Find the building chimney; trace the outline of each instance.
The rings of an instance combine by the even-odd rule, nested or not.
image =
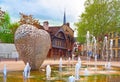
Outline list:
[[[44,21],[43,24],[44,29],[47,30],[49,29],[49,22],[48,21]]]
[[[66,23],[66,24],[69,28],[70,24],[70,23]]]

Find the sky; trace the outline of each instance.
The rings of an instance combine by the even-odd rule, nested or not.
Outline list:
[[[74,30],[75,27],[74,24],[76,22],[79,20],[79,16],[84,12],[84,4],[85,0],[0,0],[0,6],[3,11],[7,11],[10,15],[12,22],[18,21],[20,18],[19,12],[20,14],[20,12],[28,15],[32,14],[35,19],[39,19],[41,26],[44,21],[48,21],[50,26],[58,26],[63,24],[63,20],[64,10],[66,13],[66,22],[69,22],[70,23],[70,27]]]

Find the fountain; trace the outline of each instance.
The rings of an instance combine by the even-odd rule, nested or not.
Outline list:
[[[75,79],[78,80],[79,80],[79,73],[80,67],[81,69],[80,63],[77,63],[75,67]]]
[[[7,78],[5,77],[7,77],[7,72],[6,65],[4,65],[3,73],[3,77]]]
[[[107,36],[104,37],[103,45],[102,56],[104,60],[105,58],[107,63],[108,59],[108,45]],[[104,51],[105,53],[106,54],[103,53]]]
[[[97,38],[93,37],[93,46],[94,54],[93,54],[95,58],[95,71],[97,68],[97,55],[96,50],[97,44],[96,43],[96,39]]]
[[[89,72],[87,68],[85,68],[84,73],[85,76],[88,76],[89,74]]]
[[[81,59],[82,58],[78,57],[78,62],[80,66],[81,69]]]
[[[108,67],[108,45],[107,36],[104,37],[103,46],[102,57],[105,59],[106,56],[106,58],[105,69],[109,68]],[[103,53],[104,51],[105,53],[105,58],[104,56]]]
[[[70,65],[71,58],[69,56],[68,62]]]
[[[81,66],[81,59],[82,58],[78,57],[78,62]]]
[[[86,38],[87,44],[86,42],[87,46],[86,44],[87,54],[87,63],[89,61],[89,57],[90,47],[90,35],[89,31],[87,31]],[[88,63],[87,66],[88,68]]]
[[[103,44],[103,51],[105,48],[106,52],[105,50],[106,54],[106,60],[105,69],[110,69],[111,68],[111,64],[112,52],[113,40],[111,38],[110,43],[110,55],[108,55],[108,44],[107,37],[105,36]],[[103,52],[102,55],[103,57]]]
[[[3,81],[6,82],[7,76],[7,72],[6,65],[4,65],[3,74]]]
[[[59,63],[59,71],[62,72],[62,58],[60,58]]]
[[[27,63],[24,69],[23,76],[25,79],[30,77],[30,72],[31,68],[28,62]]]
[[[87,31],[86,38],[86,44],[87,56],[87,67],[88,69],[88,65],[90,61],[90,59],[93,53],[92,52],[92,47],[90,41],[90,36],[93,37],[93,35],[90,35],[89,31]]]
[[[120,76],[120,71],[117,71],[113,70],[114,67],[113,66],[111,71],[110,69],[109,73],[108,71],[104,71],[104,70],[103,66],[100,66],[100,70],[98,65],[98,69],[97,67],[98,71],[95,72],[95,71],[91,69],[92,70],[87,71],[89,70],[86,68],[84,68],[84,62],[83,60],[82,65],[83,63],[83,68],[82,66],[79,71],[79,64],[77,61],[76,67],[75,65],[74,69],[67,70],[69,71],[68,73],[65,66],[61,67],[63,68],[62,71],[62,75],[60,79],[59,77],[61,73],[58,70],[59,66],[58,68],[59,63],[58,65],[53,65],[52,68],[52,72],[51,74],[50,65],[46,65],[48,66],[45,68],[43,67],[42,66],[41,70],[31,71],[31,76],[33,77],[27,78],[25,79],[21,77],[22,75],[21,70],[20,72],[16,71],[18,72],[15,71],[9,72],[9,76],[8,74],[6,81],[9,82],[15,82],[13,81],[18,82],[107,82],[109,81],[104,79],[109,79],[110,76],[111,79],[109,80],[114,79],[115,76]],[[0,82],[2,82],[4,81],[1,81],[2,75],[1,73],[0,76]],[[77,70],[76,75],[75,74],[75,67]],[[119,69],[120,68],[116,69],[119,70]],[[90,66],[89,69],[91,68]],[[118,82],[120,81],[115,81]],[[96,75],[96,79],[95,77]],[[114,82],[113,80],[112,82]],[[94,66],[94,63],[93,64]],[[45,70],[46,69],[46,72]],[[51,76],[53,77],[50,77]]]
[[[46,79],[49,80],[50,80],[51,73],[51,69],[50,65],[47,65],[46,68]]]
[[[109,69],[107,70],[111,69],[111,61],[110,63],[112,56],[112,52],[113,40],[111,38],[110,43],[110,55],[108,59],[109,62],[105,64],[105,69]]]
[[[112,52],[113,54],[112,49],[113,43],[113,39],[111,39],[110,42],[110,62],[112,58]]]
[[[111,62],[108,62],[107,69],[111,69]]]
[[[95,70],[97,70],[97,55],[95,55]]]
[[[107,69],[107,70],[111,69],[111,62],[107,62],[106,64],[105,62],[105,69]]]
[[[75,77],[73,76],[69,76],[68,81],[69,82],[75,82]]]
[[[69,56],[68,61],[67,68],[67,72],[70,72],[68,71],[71,66],[71,58]]]

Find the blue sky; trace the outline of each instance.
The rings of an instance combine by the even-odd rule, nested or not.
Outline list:
[[[66,12],[66,21],[70,23],[70,24],[73,29],[75,28],[74,23],[78,21],[79,17],[84,10],[84,4],[85,0],[0,0],[0,6],[4,11],[8,11],[11,17],[12,22],[13,21],[16,21],[20,19],[19,11],[20,12],[28,15],[32,14],[34,18],[39,19],[40,21],[41,26],[42,24],[42,22],[47,20],[48,21],[49,21],[50,26],[53,25],[57,26],[58,25],[62,25],[63,21],[63,19],[64,9]]]

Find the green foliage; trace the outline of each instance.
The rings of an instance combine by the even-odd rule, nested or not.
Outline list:
[[[0,38],[1,42],[6,43],[14,43],[14,34],[8,33],[0,33]]]
[[[18,23],[12,23],[10,22],[10,18],[9,14],[5,12],[4,17],[0,19],[0,42],[7,43],[13,43],[14,41],[14,34],[16,30],[19,25]]]
[[[0,28],[4,29],[4,32],[7,28],[8,30],[8,26],[10,25],[10,17],[8,13],[5,13],[3,18],[0,19]]]
[[[77,28],[78,34],[78,40],[80,43],[84,43],[86,38],[86,32],[89,31],[90,31],[90,34],[94,35],[97,39],[98,40],[100,41],[104,39],[102,38],[110,32],[115,31],[120,31],[119,29],[120,25],[120,1],[118,0],[87,0],[85,3],[85,11],[80,17],[79,23],[78,21],[75,25],[79,28]]]
[[[10,23],[9,29],[10,29],[12,34],[15,34],[16,29],[20,26],[20,24],[16,22],[11,24]]]

